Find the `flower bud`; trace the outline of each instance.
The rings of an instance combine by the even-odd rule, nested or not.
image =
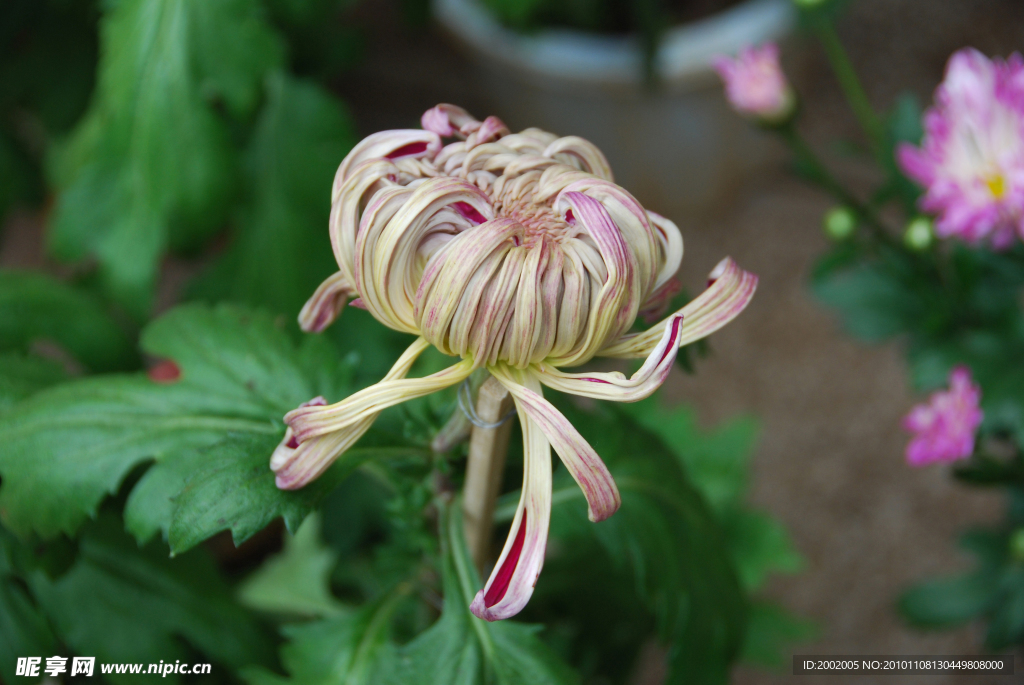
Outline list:
[[[1024,563],[1024,527],[1019,527],[1011,533],[1009,541],[1009,551],[1011,559],[1018,563]]]
[[[906,246],[913,251],[923,251],[929,248],[932,244],[934,240],[934,232],[933,223],[930,218],[923,216],[918,216],[908,223],[903,239]]]
[[[845,206],[838,206],[829,210],[825,215],[823,221],[823,229],[827,236],[833,240],[838,241],[843,241],[853,235],[857,225],[857,218],[855,213]]]
[[[714,60],[713,66],[723,80],[727,98],[734,109],[742,115],[750,117],[768,125],[779,125],[790,119],[796,108],[795,95],[780,66],[778,46],[773,43],[767,43],[762,46],[744,48],[735,59],[723,56]]]

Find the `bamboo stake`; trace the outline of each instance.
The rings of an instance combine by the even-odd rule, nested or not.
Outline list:
[[[468,549],[478,570],[482,573],[490,548],[494,511],[501,483],[509,438],[514,421],[508,420],[496,428],[483,428],[474,425],[471,432],[463,501],[464,526]],[[495,423],[506,417],[513,407],[513,400],[508,391],[491,376],[479,389],[476,407],[477,416],[484,422]]]

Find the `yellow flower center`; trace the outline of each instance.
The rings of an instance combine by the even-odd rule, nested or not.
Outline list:
[[[996,199],[1002,199],[1006,192],[1006,182],[1004,177],[1002,174],[996,173],[985,179],[985,182],[992,195]]]

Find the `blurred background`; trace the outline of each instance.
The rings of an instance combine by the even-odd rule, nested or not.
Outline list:
[[[780,40],[788,73],[801,97],[804,133],[848,179],[870,185],[873,167],[833,142],[858,138],[857,126],[817,45],[802,35],[787,2],[714,0],[670,3],[677,26],[654,22],[661,53],[651,53],[643,12],[620,2],[601,15],[597,3],[494,0],[488,10],[468,0],[349,0],[331,3],[314,25],[287,8],[318,3],[278,2],[278,19],[309,48],[289,55],[295,71],[323,82],[343,102],[347,144],[380,129],[417,127],[421,113],[438,102],[457,103],[481,118],[494,113],[515,130],[531,126],[589,138],[608,154],[618,181],[649,207],[679,224],[687,247],[680,279],[694,293],[718,259],[727,254],[761,277],[758,295],[746,313],[712,340],[712,354],[690,376],[677,369],[662,394],[664,402],[691,404],[703,425],[712,426],[739,414],[753,414],[763,425],[753,464],[751,499],[784,521],[808,564],[802,574],[772,580],[768,596],[819,625],[819,635],[798,650],[808,654],[974,654],[981,639],[975,627],[940,633],[918,633],[901,622],[893,607],[900,590],[924,576],[966,569],[968,560],[950,543],[959,530],[997,517],[1002,503],[996,496],[956,486],[942,469],[909,470],[901,457],[907,438],[898,423],[917,398],[910,394],[899,344],[866,347],[846,336],[805,287],[813,260],[828,247],[819,225],[829,201],[793,178],[781,152],[726,107],[719,83],[707,66],[708,56],[764,40]],[[874,105],[885,110],[908,88],[927,103],[951,52],[968,44],[988,55],[1006,55],[1024,46],[1024,4],[1014,0],[850,0],[837,26]],[[3,172],[20,163],[41,172],[48,142],[65,136],[80,112],[42,109],[44,117],[26,116],[26,105],[37,93],[32,78],[63,78],[80,89],[80,109],[90,101],[97,46],[86,41],[73,49],[49,51],[55,62],[28,78],[12,69],[3,75]],[[3,191],[4,228],[0,232],[0,267],[41,267],[61,276],[77,268],[52,258],[47,231],[54,203],[40,184],[6,182]],[[229,246],[236,219],[223,221],[212,244],[161,258],[155,288],[155,310],[171,306]],[[10,55],[48,49],[6,17],[3,36]],[[69,36],[97,18],[94,9],[67,10],[72,3],[52,3]],[[788,682],[792,676],[740,669],[736,683]],[[330,181],[310,196],[325,219]],[[636,682],[658,683],[657,658]],[[981,682],[973,676],[939,676],[932,683]],[[579,33],[589,22],[605,31],[596,37]],[[619,34],[627,24],[637,30],[630,39]],[[873,683],[870,677],[850,677],[848,682]]]

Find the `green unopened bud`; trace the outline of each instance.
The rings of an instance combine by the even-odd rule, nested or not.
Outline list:
[[[857,225],[857,218],[854,212],[844,206],[839,206],[830,210],[824,215],[823,226],[825,232],[828,237],[834,240],[839,241],[845,240],[851,236],[855,230]]]
[[[1011,535],[1009,541],[1009,553],[1011,558],[1017,562],[1024,562],[1024,527],[1015,530]]]
[[[906,246],[912,250],[918,251],[922,251],[930,247],[934,239],[934,233],[932,220],[928,217],[920,216],[913,219],[907,226],[904,236],[904,242]]]

